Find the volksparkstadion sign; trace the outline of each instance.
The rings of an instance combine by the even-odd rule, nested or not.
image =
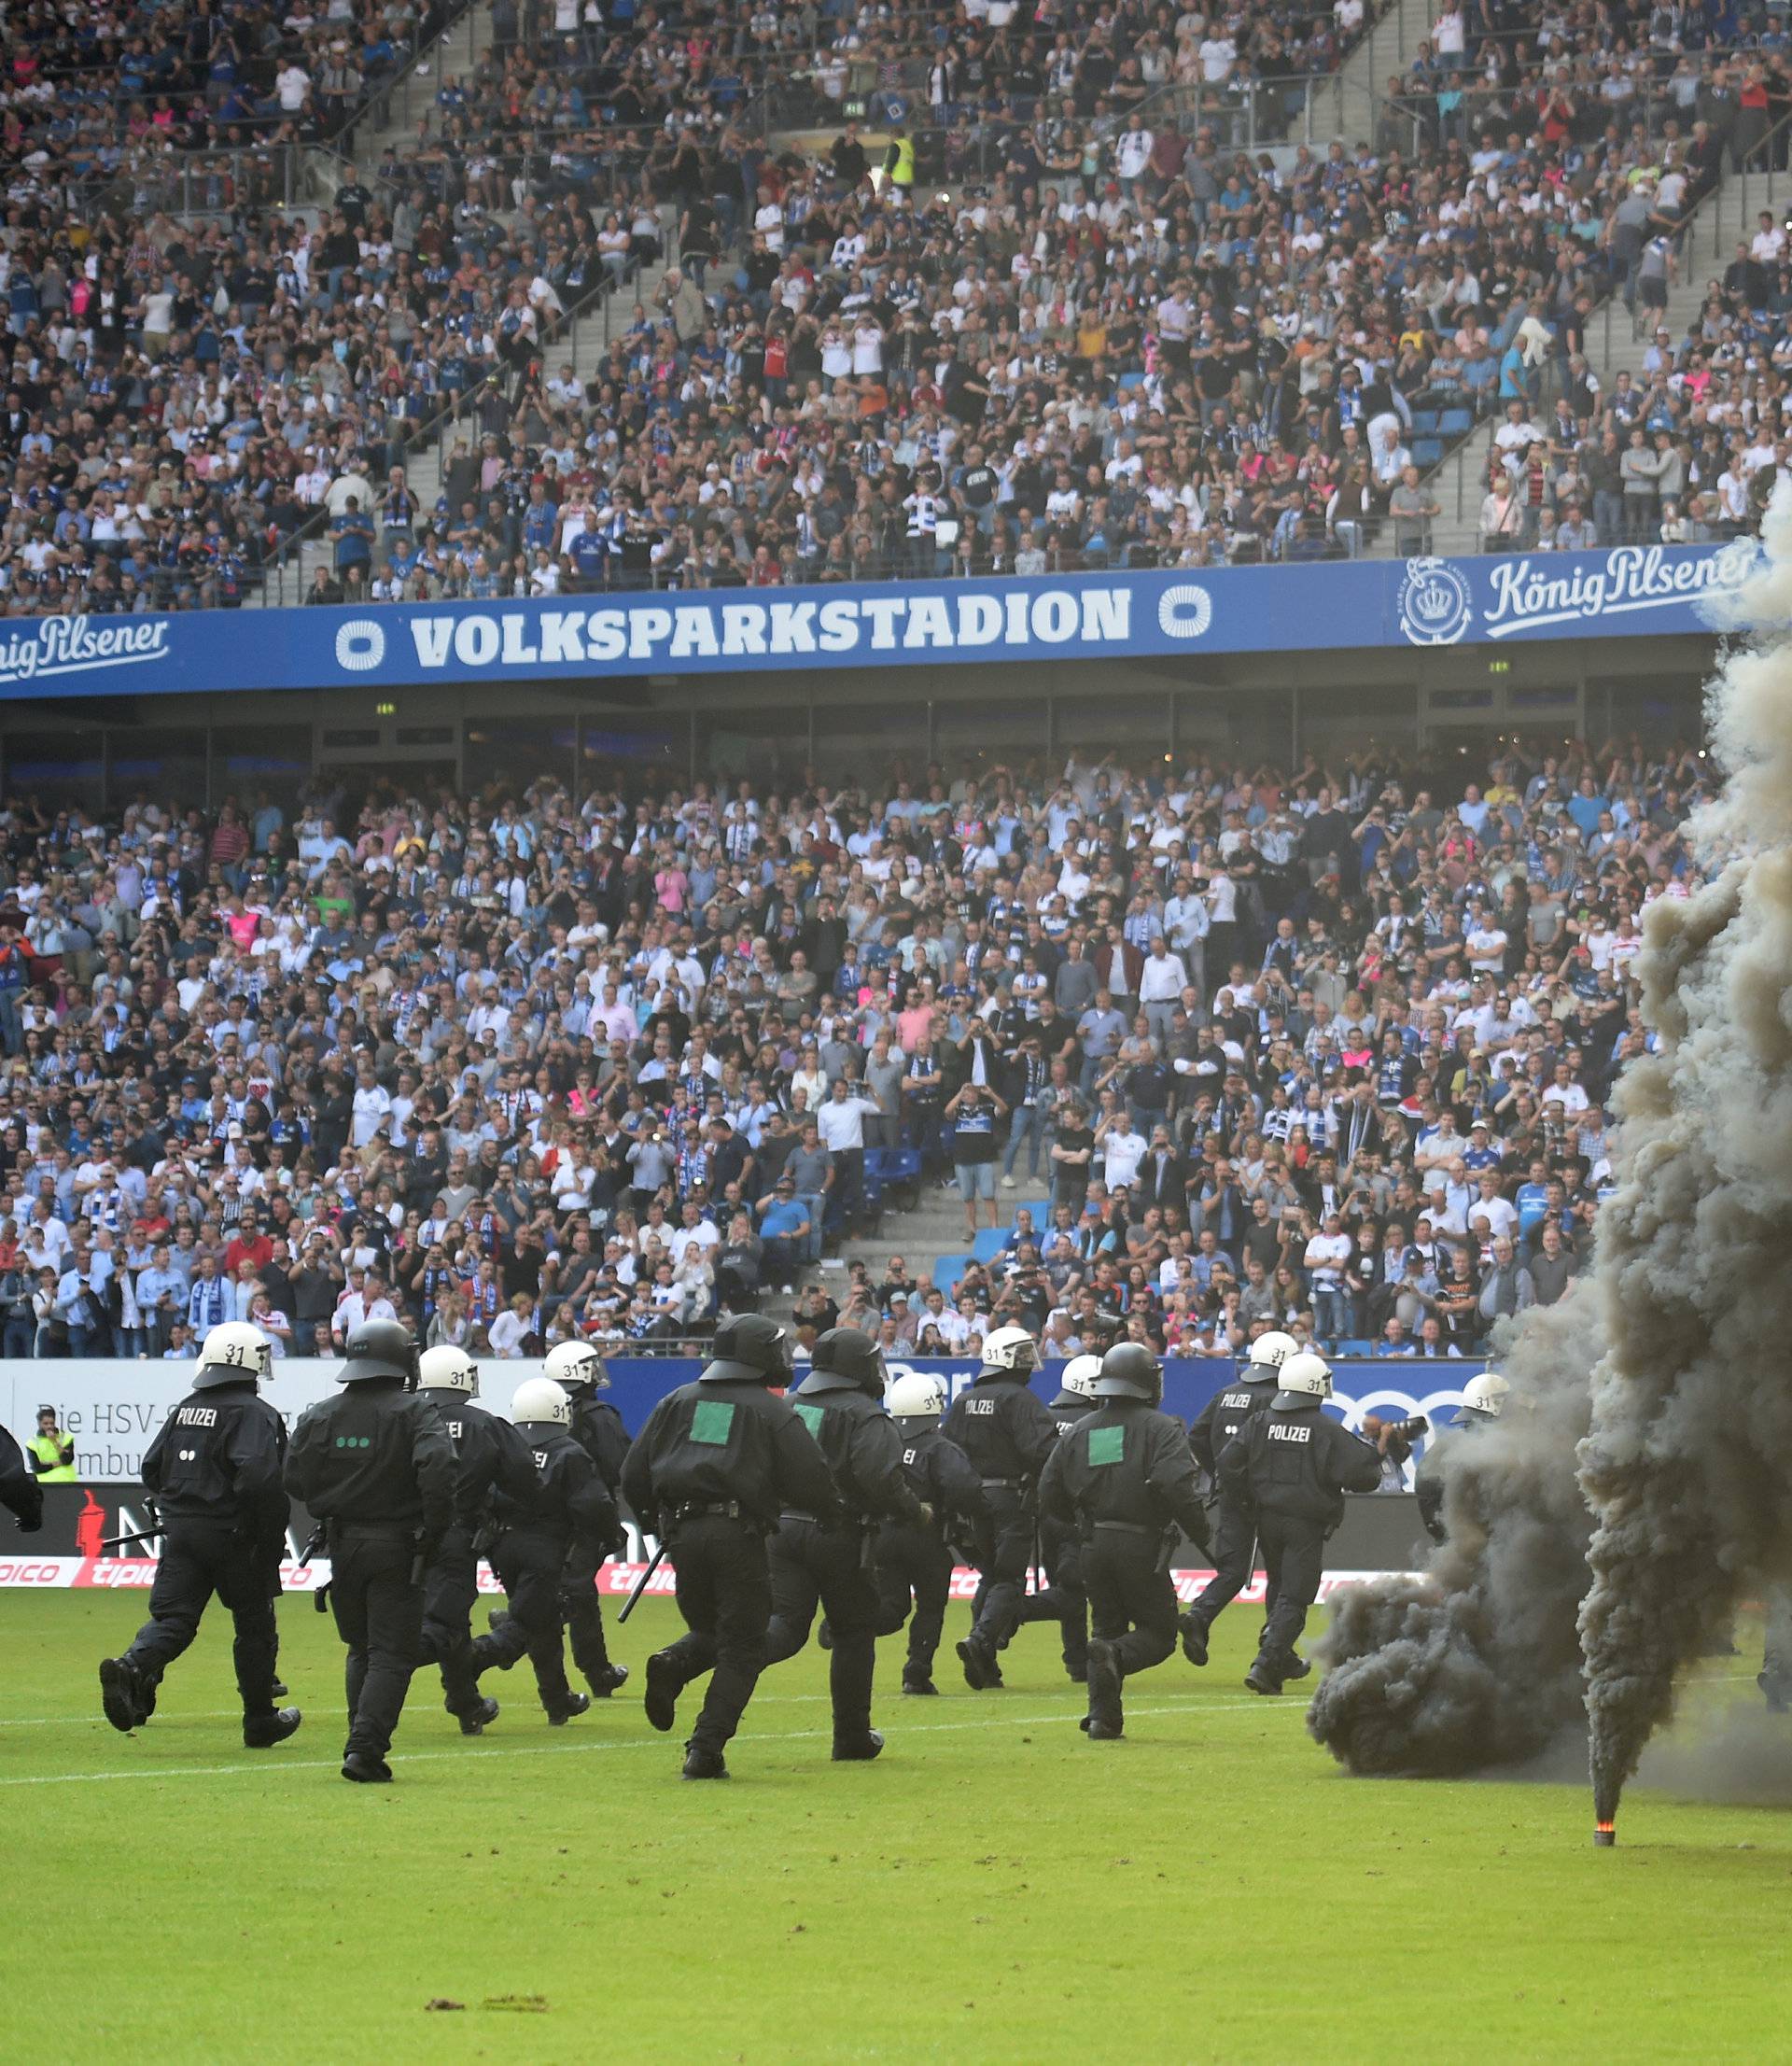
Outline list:
[[[1149,656],[1439,646],[1510,639],[1708,634],[1758,560],[1752,541],[1717,547],[1620,547],[1609,551],[1035,577],[1007,580],[594,595],[525,600],[138,616],[16,620],[0,638],[0,696],[315,689],[351,683],[381,688],[441,682],[486,684],[497,679],[574,681],[645,673],[725,674]]]

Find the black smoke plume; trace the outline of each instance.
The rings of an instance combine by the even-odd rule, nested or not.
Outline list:
[[[1593,1582],[1579,1614],[1597,1817],[1608,1821],[1651,1734],[1671,1716],[1681,1669],[1724,1623],[1743,1581],[1783,1579],[1792,1533],[1792,497],[1781,491],[1769,522],[1769,563],[1741,598],[1748,621],[1774,631],[1729,658],[1708,699],[1714,751],[1727,780],[1687,829],[1710,879],[1689,898],[1660,897],[1648,911],[1638,968],[1659,1050],[1630,1068],[1622,1084],[1619,1185],[1600,1216],[1597,1272],[1606,1350],[1592,1370],[1589,1429],[1579,1449],[1579,1483],[1596,1523],[1588,1550]]]
[[[1449,1540],[1417,1581],[1384,1581],[1341,1597],[1317,1653],[1330,1667],[1309,1708],[1309,1729],[1353,1771],[1446,1774],[1519,1764],[1587,1732],[1599,1821],[1607,1823],[1650,1736],[1673,1712],[1676,1677],[1726,1627],[1739,1595],[1792,1576],[1792,492],[1781,490],[1767,523],[1768,563],[1739,601],[1737,623],[1768,627],[1764,641],[1731,655],[1710,694],[1708,713],[1723,789],[1685,828],[1706,880],[1689,895],[1662,894],[1648,907],[1638,969],[1655,1050],[1629,1066],[1617,1090],[1616,1189],[1602,1212],[1593,1270],[1560,1306],[1525,1315],[1504,1364],[1520,1395],[1493,1434],[1455,1438],[1442,1454]]]
[[[1575,1286],[1558,1306],[1533,1311],[1500,1362],[1514,1389],[1501,1421],[1491,1428],[1441,1432],[1435,1464],[1443,1468],[1445,1541],[1420,1577],[1379,1580],[1341,1593],[1315,1653],[1327,1668],[1309,1709],[1309,1731],[1351,1770],[1364,1774],[1444,1776],[1533,1760],[1582,1722],[1576,1611],[1588,1581],[1586,1550],[1589,1523],[1574,1474],[1575,1449],[1588,1427],[1588,1375],[1599,1341],[1589,1286]]]

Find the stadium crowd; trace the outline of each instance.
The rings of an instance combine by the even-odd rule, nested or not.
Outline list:
[[[179,1356],[221,1318],[252,1320],[278,1354],[325,1352],[361,1318],[402,1313],[423,1340],[517,1356],[572,1336],[653,1352],[794,1286],[804,1339],[839,1320],[869,1326],[892,1352],[957,1351],[1019,1319],[1059,1356],[1127,1334],[1175,1353],[1232,1353],[1272,1324],[1327,1345],[1429,1356],[1472,1352],[1497,1318],[1556,1297],[1587,1258],[1608,1163],[1606,1103],[1617,1070],[1645,1046],[1631,966],[1645,905],[1691,886],[1679,827],[1703,787],[1702,758],[1619,743],[1555,756],[1503,749],[1487,780],[1441,790],[1421,770],[1365,754],[1330,768],[1138,767],[931,767],[837,788],[807,770],[786,788],[494,785],[478,795],[313,794],[290,817],[264,795],[228,799],[214,816],[140,796],[108,822],[8,802],[0,947],[6,1216],[0,1227],[0,1354]],[[970,1229],[1029,1197],[997,1252],[951,1274],[817,1267],[874,1232],[881,1174],[957,1187]]]
[[[1301,558],[1425,544],[1435,506],[1421,475],[1477,422],[1556,408],[1539,464],[1578,488],[1613,410],[1584,357],[1588,322],[1608,292],[1655,309],[1686,211],[1787,98],[1777,34],[1733,54],[1697,10],[1568,21],[1542,7],[1451,12],[1365,143],[1240,148],[1220,96],[1267,77],[1277,43],[1295,76],[1361,22],[1358,0],[1338,0],[1334,21],[1279,8],[1231,18],[1157,10],[982,7],[941,44],[934,12],[834,33],[875,46],[906,26],[948,50],[935,124],[873,135],[849,120],[810,148],[767,136],[755,93],[782,35],[821,30],[778,9],[634,14],[567,4],[515,14],[471,77],[444,76],[413,148],[346,165],[320,219],[244,206],[201,218],[67,209],[68,183],[22,177],[0,244],[12,345],[0,431],[9,480],[0,583],[10,613],[234,606],[308,522],[332,534],[317,601],[545,594],[613,585],[716,585]],[[1690,446],[1615,512],[1627,527],[1743,524],[1718,462],[1773,397],[1786,350],[1780,250],[1748,324],[1668,348],[1634,392],[1641,415],[1688,421]],[[609,355],[587,378],[559,350],[563,315],[668,252],[681,261],[616,322]],[[22,168],[52,128],[71,152],[93,125],[15,77],[12,134]],[[406,480],[414,441],[452,405],[463,414],[429,508]],[[1531,478],[1483,521],[1491,543],[1547,528]],[[94,40],[84,73],[42,63],[105,102],[109,42]],[[1575,513],[1555,481],[1558,523],[1599,526],[1587,488]]]

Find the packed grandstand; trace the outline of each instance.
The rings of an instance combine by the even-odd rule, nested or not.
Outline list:
[[[1651,759],[1625,741],[1560,759],[1514,748],[1478,782],[1444,794],[1375,755],[1324,766],[908,770],[838,788],[811,775],[784,794],[603,785],[576,797],[552,780],[473,795],[312,794],[292,816],[265,797],[230,798],[216,814],[142,796],[106,822],[10,805],[0,968],[7,1222],[0,1236],[6,1354],[179,1354],[221,1317],[252,1319],[280,1353],[324,1351],[361,1316],[402,1311],[424,1337],[515,1356],[572,1334],[653,1350],[801,1287],[795,1316],[810,1331],[845,1314],[904,1352],[957,1351],[1013,1317],[1065,1356],[1126,1333],[1183,1353],[1233,1352],[1273,1325],[1343,1353],[1462,1355],[1505,1315],[1557,1298],[1587,1259],[1607,1168],[1604,1104],[1617,1071],[1645,1046],[1631,968],[1646,905],[1692,886],[1680,828],[1702,784],[1700,755]],[[962,1197],[970,1250],[912,1274],[868,1245],[883,1210],[938,1182]]]
[[[500,0],[475,64],[455,70],[441,9],[337,0],[273,17],[184,12],[13,10],[4,27],[8,218],[0,246],[12,344],[1,425],[9,490],[0,569],[9,612],[132,611],[238,605],[309,539],[313,597],[382,600],[1245,562],[1431,549],[1438,464],[1471,434],[1490,442],[1472,512],[1486,549],[1722,538],[1751,527],[1778,457],[1792,281],[1785,230],[1770,216],[1749,231],[1681,333],[1659,333],[1683,228],[1720,174],[1783,162],[1788,76],[1781,16],[1736,8],[1444,4],[1408,66],[1366,99],[1322,91],[1374,26],[1362,3],[1174,10],[1132,0],[870,9]],[[1589,358],[1589,329],[1614,307],[1649,339],[1634,376],[1604,380]],[[566,349],[571,315],[605,305],[606,349],[581,368]],[[427,440],[441,454],[420,493],[409,471]],[[399,80],[415,122],[391,139]]]

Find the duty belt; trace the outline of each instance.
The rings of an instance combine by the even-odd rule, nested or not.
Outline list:
[[[855,1514],[847,1513],[827,1520],[812,1511],[802,1510],[783,1510],[779,1516],[780,1520],[806,1523],[826,1528],[853,1528],[864,1525],[864,1517]]]
[[[1025,1489],[1025,1480],[1014,1478],[984,1478],[980,1482],[984,1490],[1001,1489],[1020,1491]]]
[[[751,1516],[739,1501],[732,1500],[723,1502],[685,1502],[674,1507],[670,1512],[670,1520],[673,1524],[703,1517],[716,1517],[743,1520],[751,1520]]]
[[[1163,1533],[1162,1527],[1117,1521],[1096,1519],[1090,1525],[1097,1531],[1122,1532],[1155,1539]]]

